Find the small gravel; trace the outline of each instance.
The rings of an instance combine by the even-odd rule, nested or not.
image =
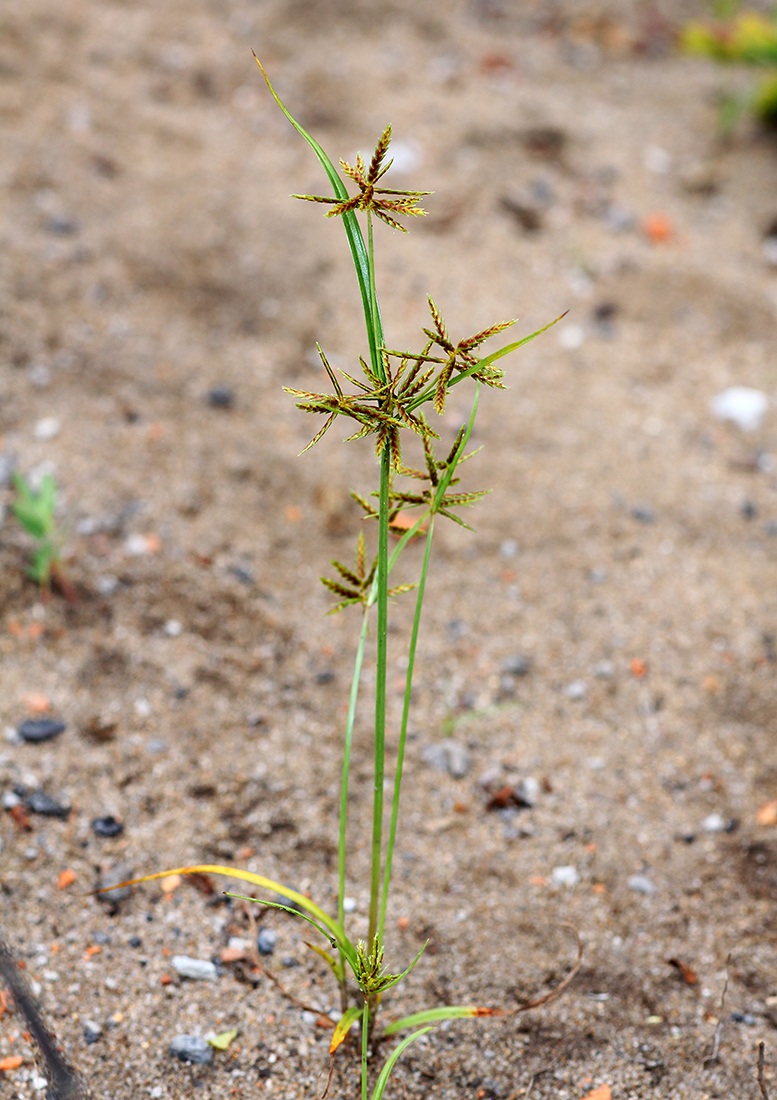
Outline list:
[[[168,1049],[170,1054],[185,1063],[206,1065],[212,1063],[214,1058],[214,1049],[206,1040],[199,1036],[183,1034],[174,1037],[171,1041]]]
[[[214,963],[207,960],[200,960],[184,955],[175,955],[171,961],[173,967],[180,976],[193,980],[217,981],[218,971]]]
[[[66,723],[58,719],[48,718],[29,719],[22,722],[18,728],[18,734],[26,743],[42,743],[53,739],[66,730]]]

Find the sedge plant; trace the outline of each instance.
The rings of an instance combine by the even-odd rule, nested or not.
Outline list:
[[[370,437],[379,468],[378,487],[368,496],[352,493],[377,532],[377,551],[369,561],[364,534],[358,534],[353,565],[333,561],[336,577],[321,580],[337,601],[331,613],[354,607],[361,617],[343,741],[338,844],[337,909],[332,914],[306,896],[252,871],[216,865],[191,866],[143,877],[136,883],[175,873],[213,873],[243,880],[279,900],[261,901],[307,922],[324,941],[308,944],[330,967],[341,992],[341,1013],[330,1044],[331,1057],[357,1023],[360,1030],[362,1100],[380,1100],[397,1059],[406,1048],[441,1021],[469,1017],[502,1016],[542,1004],[560,991],[580,963],[554,993],[515,1010],[468,1005],[436,1006],[378,1026],[381,997],[413,969],[423,953],[393,969],[385,961],[384,936],[398,834],[401,788],[415,661],[426,584],[436,525],[446,519],[467,527],[459,512],[484,496],[484,490],[466,491],[459,488],[459,467],[471,455],[465,452],[475,421],[481,387],[505,389],[498,361],[545,331],[550,325],[483,355],[482,344],[515,324],[512,320],[493,324],[463,339],[452,336],[435,302],[428,298],[430,319],[417,350],[395,350],[386,339],[376,286],[375,243],[376,222],[405,233],[401,219],[424,216],[420,201],[431,192],[399,190],[383,186],[392,127],[385,128],[368,163],[358,154],[354,166],[341,160],[339,172],[320,145],[289,113],[262,69],[270,92],[292,126],[313,149],[332,189],[332,195],[299,195],[294,197],[329,207],[325,216],[341,220],[350,250],[364,314],[366,349],[354,374],[333,370],[322,348],[317,349],[332,389],[323,393],[287,388],[301,410],[324,419],[305,451],[314,446],[340,417],[356,427],[349,440]],[[353,941],[346,924],[347,832],[352,744],[366,647],[374,638],[376,665],[374,696],[372,804],[368,925],[366,939]],[[383,804],[387,765],[386,722],[387,639],[390,601],[411,589],[415,591],[415,609],[408,645],[407,670],[390,807]],[[434,419],[444,412],[448,393],[461,383],[473,387],[471,413],[449,446],[441,446]],[[419,535],[426,539],[417,584],[392,586],[390,576],[409,541]],[[371,1086],[370,1053],[380,1046],[376,1039],[403,1036],[382,1064]],[[418,517],[411,526],[394,527],[398,540],[389,553],[389,535],[400,511],[414,510]],[[417,467],[405,464],[406,443],[415,440],[422,459]],[[351,195],[343,177],[357,186]]]

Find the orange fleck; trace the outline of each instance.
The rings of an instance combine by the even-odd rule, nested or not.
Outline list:
[[[32,831],[32,826],[29,815],[22,804],[19,803],[11,808],[10,813],[12,820],[19,831]]]
[[[50,947],[50,951],[55,954],[59,952],[61,948],[59,942],[53,942]]]
[[[158,421],[150,424],[147,430],[147,438],[151,441],[155,441],[161,439],[164,434],[164,425]]]
[[[506,569],[501,571],[500,576],[500,581],[504,583],[511,583],[516,580],[517,574],[515,570],[511,569]]]
[[[469,805],[460,801],[455,801],[453,804],[453,811],[461,814],[469,812]]]
[[[46,696],[38,693],[27,693],[22,696],[22,701],[32,715],[40,715],[48,712],[51,708],[51,704]]]
[[[8,633],[13,636],[18,637],[22,635],[23,629],[18,620],[10,620],[7,625]]]
[[[302,517],[302,511],[297,505],[288,505],[284,511],[284,515],[287,521],[291,523],[298,523]]]
[[[322,656],[329,657],[333,655],[335,651],[334,646],[328,643],[321,646],[321,652]]]
[[[240,947],[227,947],[222,950],[220,958],[223,964],[231,963],[242,960],[246,957],[246,951]]]
[[[544,876],[538,875],[534,875],[529,878],[529,883],[534,886],[543,886],[547,884],[547,880]]]
[[[45,628],[43,623],[39,622],[34,622],[28,625],[27,632],[28,636],[32,639],[38,639],[43,635]]]
[[[761,826],[769,826],[777,824],[777,800],[770,800],[760,806],[756,813],[756,823]]]
[[[397,921],[397,927],[401,930],[406,930],[409,926],[410,922],[408,916],[400,916]]]
[[[160,978],[160,985],[165,986],[170,985],[172,980],[169,974],[163,973]]]
[[[483,1099],[486,1095],[485,1089],[481,1088],[480,1088],[477,1094],[477,1096],[478,1100],[483,1100]]]
[[[632,674],[637,678],[644,678],[647,673],[647,665],[645,661],[639,658],[635,658],[631,660],[629,667]]]
[[[183,880],[181,875],[173,874],[162,879],[160,884],[162,892],[165,894],[172,894],[181,884]]]
[[[414,526],[418,518],[407,512],[400,511],[391,522],[390,527],[390,531],[395,535],[401,535],[408,531]],[[427,529],[426,524],[422,524],[419,530],[412,538],[418,538],[421,534],[425,534]]]
[[[587,851],[591,853],[596,852],[597,848],[597,843],[592,841],[585,845]]]
[[[594,883],[592,887],[592,891],[593,893],[601,895],[606,893],[606,888],[605,884],[601,883]]]
[[[71,869],[65,869],[58,875],[57,886],[59,890],[65,889],[71,885],[76,881],[76,873]]]
[[[19,1068],[24,1062],[23,1056],[19,1055],[10,1055],[0,1059],[0,1071],[8,1072]]]
[[[719,694],[721,689],[719,680],[714,675],[706,676],[703,682],[703,689],[710,694]]]
[[[255,853],[255,848],[248,846],[241,848],[237,851],[236,856],[237,860],[246,860],[252,857]]]
[[[102,953],[102,946],[94,944],[87,947],[84,952],[84,959],[87,960],[98,954]]]
[[[673,226],[670,218],[666,215],[659,213],[655,213],[648,216],[643,223],[643,231],[648,240],[653,244],[658,244],[667,243],[673,239],[675,235]],[[598,1096],[595,1100],[601,1100]]]
[[[164,957],[168,957],[172,956],[172,950],[168,947],[163,947],[161,952]]]
[[[161,550],[162,544],[161,538],[156,533],[149,533],[144,536],[148,553],[153,554],[157,553]]]
[[[611,1089],[609,1085],[604,1084],[599,1086],[589,1093],[587,1095],[586,1100],[611,1100]]]
[[[275,1020],[275,1018],[274,1014],[269,1014],[266,1018],[266,1022],[269,1024],[274,1024]]]

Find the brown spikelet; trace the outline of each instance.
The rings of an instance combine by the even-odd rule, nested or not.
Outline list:
[[[388,150],[391,138],[392,127],[388,123],[377,144],[372,158],[367,176],[368,181],[372,183],[376,182],[384,158]]]
[[[443,368],[438,379],[434,401],[434,405],[438,414],[442,414],[444,410],[448,384],[450,380],[453,369],[453,362],[449,361]]]
[[[496,324],[460,342],[457,348],[461,351],[467,351],[477,347],[491,337],[503,331],[517,322],[515,318],[510,320]]]
[[[365,542],[363,532],[360,531],[357,539],[356,562],[356,572],[361,582],[364,578],[365,562]]]

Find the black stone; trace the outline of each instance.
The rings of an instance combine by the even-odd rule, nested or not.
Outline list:
[[[93,820],[92,823],[92,829],[98,836],[108,838],[119,836],[124,832],[124,824],[111,815],[107,815]]]
[[[58,719],[43,718],[26,720],[18,727],[18,733],[25,742],[32,743],[41,743],[55,738],[66,729],[66,724]]]
[[[70,816],[71,808],[63,805],[41,790],[33,790],[26,795],[25,800],[27,808],[32,812],[40,815],[59,818],[65,820]]]
[[[224,385],[217,385],[210,389],[207,396],[208,403],[212,408],[228,409],[233,407],[235,399],[235,394],[231,387]]]

